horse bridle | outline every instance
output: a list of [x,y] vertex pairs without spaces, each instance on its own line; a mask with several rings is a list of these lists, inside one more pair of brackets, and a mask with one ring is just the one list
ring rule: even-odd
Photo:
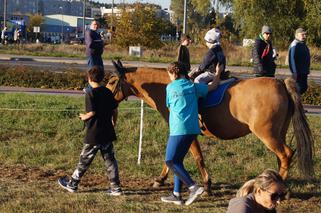
[[[122,78],[120,76],[116,75],[111,77],[112,79],[112,77],[116,77],[118,78],[117,81],[116,86],[114,86],[112,92],[114,97],[115,97],[120,94],[123,96],[121,97],[124,97],[124,94],[123,89],[121,83],[122,85]],[[126,99],[128,98],[123,98],[125,99]],[[121,99],[122,101],[122,98]]]

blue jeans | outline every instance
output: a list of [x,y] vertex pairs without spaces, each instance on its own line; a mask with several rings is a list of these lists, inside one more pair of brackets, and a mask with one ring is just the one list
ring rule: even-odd
[[87,62],[89,69],[93,67],[94,66],[101,66],[103,69],[104,67],[103,61],[101,55],[91,55],[89,56],[88,56],[87,60],[88,60]]
[[165,164],[173,171],[174,175],[174,192],[179,192],[181,191],[182,183],[186,184],[189,187],[195,184],[194,183],[194,182],[187,171],[185,169],[183,163],[185,157],[189,149],[192,142],[196,137],[196,135],[181,135],[177,136],[169,136],[166,151]]
[[[87,59],[87,63],[90,70],[93,66],[101,66],[103,69],[104,71],[104,66],[103,61],[101,55],[89,55]],[[92,88],[89,84],[87,88],[85,88],[85,93],[87,93],[92,90]]]

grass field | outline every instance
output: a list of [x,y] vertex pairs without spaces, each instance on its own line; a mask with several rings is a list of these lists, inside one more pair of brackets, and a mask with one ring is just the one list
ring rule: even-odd
[[[120,197],[108,197],[104,192],[108,185],[102,160],[99,154],[80,183],[79,193],[67,193],[58,186],[57,181],[58,177],[71,174],[76,165],[81,150],[84,132],[82,123],[77,116],[84,108],[83,97],[73,97],[15,94],[0,94],[0,202],[0,212],[225,212],[229,201],[234,195],[239,186],[247,180],[257,175],[267,168],[278,169],[275,157],[256,137],[252,135],[231,141],[219,141],[200,136],[201,144],[207,168],[212,178],[214,196],[203,196],[189,207],[164,204],[160,201],[160,197],[169,194],[172,189],[172,174],[164,187],[155,189],[151,187],[153,179],[160,174],[168,132],[167,125],[158,113],[146,107],[144,121],[143,151],[141,165],[137,165],[140,112],[138,101],[130,101],[121,103],[119,107],[119,117],[117,128],[118,141],[114,144],[119,165],[121,179],[125,195]],[[321,189],[320,185],[321,171],[321,117],[309,117],[309,122],[315,138],[315,180],[307,181],[301,179],[295,163],[291,169],[287,183],[292,192],[289,200],[283,202],[278,208],[278,212],[320,212],[321,206]],[[192,158],[189,154],[185,161],[186,167],[197,182],[201,184],[201,179]],[[290,127],[288,137],[293,135]],[[295,142],[290,142],[291,147],[295,147]]]

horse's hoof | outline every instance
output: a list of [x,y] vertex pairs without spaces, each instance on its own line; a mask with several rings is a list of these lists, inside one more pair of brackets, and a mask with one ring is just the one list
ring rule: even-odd
[[205,190],[202,195],[207,196],[212,196],[213,194],[211,190]]
[[155,181],[153,184],[153,188],[159,188],[160,187],[160,183]]
[[164,186],[164,181],[159,181],[155,180],[153,184],[153,188],[157,188],[161,186]]

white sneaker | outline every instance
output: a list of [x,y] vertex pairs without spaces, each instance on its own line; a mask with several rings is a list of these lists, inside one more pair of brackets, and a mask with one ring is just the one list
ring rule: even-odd
[[115,187],[117,188],[109,188],[106,193],[111,196],[119,196],[123,194],[123,193],[120,187]]
[[183,205],[183,201],[181,197],[182,196],[175,196],[173,193],[172,195],[165,197],[161,197],[161,201],[165,202],[166,203],[172,203],[178,205]]
[[204,188],[203,187],[195,186],[191,191],[189,197],[185,203],[185,205],[189,205],[200,195],[204,192]]

